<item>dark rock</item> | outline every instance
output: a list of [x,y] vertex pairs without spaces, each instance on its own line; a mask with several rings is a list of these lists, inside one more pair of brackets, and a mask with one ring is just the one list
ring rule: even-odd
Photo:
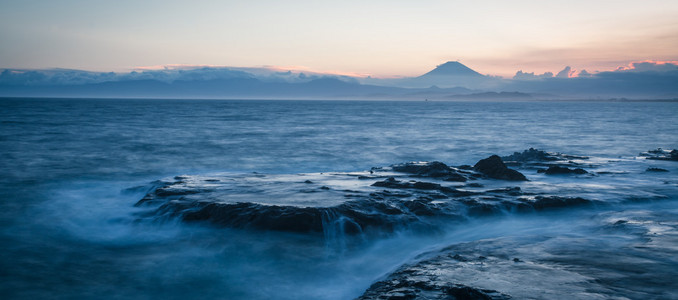
[[535,149],[531,148],[522,152],[515,152],[511,155],[502,157],[502,160],[507,163],[509,162],[514,163],[543,162],[563,160],[578,159],[588,159],[588,157],[584,156],[571,155],[559,153],[553,153]]
[[658,148],[654,150],[650,150],[639,154],[640,156],[644,156],[647,158],[645,159],[659,160],[678,161],[678,151],[677,149],[671,150],[665,150],[661,148]]
[[522,152],[515,152],[511,155],[502,157],[503,162],[504,161],[527,162],[534,161],[554,161],[559,159],[559,158],[544,151],[539,150],[532,148],[529,149]]
[[442,180],[445,181],[464,182],[468,181],[467,180],[467,178],[460,174],[456,173],[452,173],[448,175]]
[[312,184],[313,182],[310,180],[305,180],[304,183],[308,184]]
[[477,299],[484,300],[502,300],[511,299],[511,296],[499,292],[494,290],[476,288],[461,284],[450,283],[440,284],[436,284],[431,280],[423,278],[410,277],[411,273],[406,270],[401,270],[389,276],[389,279],[375,283],[361,296],[357,299],[363,300],[374,299],[443,299],[475,300]]
[[412,174],[416,177],[421,177],[444,178],[445,181],[455,181],[464,182],[467,180],[465,176],[457,172],[452,168],[441,162],[436,161],[432,162],[411,162],[402,164],[392,165],[392,169],[397,172]]
[[551,166],[547,169],[542,169],[538,170],[538,173],[544,173],[548,175],[553,175],[572,174],[585,174],[589,173],[585,170],[580,168],[571,169],[566,167],[556,166]]
[[556,208],[560,208],[576,206],[592,204],[593,201],[586,199],[578,197],[571,197],[549,196],[536,196],[533,201],[523,199],[524,202],[530,204],[530,206],[536,210],[542,210]]
[[462,262],[466,262],[469,261],[462,256],[458,254],[455,254],[452,258],[458,261]]
[[435,161],[433,162],[427,162],[423,163],[417,162],[411,162],[402,164],[392,165],[392,169],[397,172],[407,173],[417,175],[431,177],[442,177],[448,174],[452,169],[448,166],[441,162]]
[[195,190],[176,188],[168,187],[164,187],[162,188],[157,188],[155,191],[155,195],[161,197],[180,196],[184,195],[197,194],[201,192],[200,190]]
[[475,170],[491,178],[504,180],[521,181],[526,181],[527,179],[523,174],[515,170],[507,168],[500,157],[496,155],[493,155],[485,159],[478,161],[474,166],[474,170]]
[[668,170],[661,168],[651,167],[646,169],[646,172],[669,172]]
[[427,182],[413,181],[406,182],[397,180],[393,177],[390,177],[385,180],[376,182],[371,185],[377,187],[382,187],[402,189],[408,189],[429,190],[441,190],[444,188],[439,184]]
[[446,294],[453,297],[458,300],[482,300],[505,299],[510,299],[509,295],[500,295],[497,291],[491,290],[476,289],[471,287],[457,284],[450,286],[446,287],[443,289]]
[[508,188],[498,189],[488,190],[487,193],[500,193],[509,195],[514,196],[518,196],[522,195],[522,192],[520,187],[506,187]]

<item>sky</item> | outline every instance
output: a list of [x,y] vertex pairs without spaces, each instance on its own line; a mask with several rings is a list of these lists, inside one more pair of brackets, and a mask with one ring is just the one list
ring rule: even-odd
[[26,68],[35,69],[58,68],[121,72],[137,68],[167,65],[204,65],[246,67],[268,66],[379,77],[417,76],[446,61],[459,61],[483,74],[510,77],[519,70],[536,73],[557,72],[568,66],[578,70],[597,71],[612,70],[635,61],[678,61],[678,0],[614,1],[599,0],[505,1],[399,1],[321,1],[270,1],[252,0],[244,1],[166,0],[160,1],[0,0],[0,68]]

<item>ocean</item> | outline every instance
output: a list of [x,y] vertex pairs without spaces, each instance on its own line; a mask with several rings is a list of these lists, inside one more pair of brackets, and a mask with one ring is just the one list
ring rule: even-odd
[[[515,258],[542,269],[514,268],[488,263],[481,273],[469,262],[454,261],[459,271],[443,276],[447,280],[523,298],[527,295],[543,299],[569,295],[575,298],[678,298],[676,282],[656,280],[678,275],[678,161],[650,160],[638,154],[652,149],[678,149],[678,102],[632,101],[522,101],[500,102],[386,101],[194,100],[131,99],[54,99],[0,98],[0,247],[0,293],[3,299],[47,298],[54,299],[351,299],[362,296],[373,284],[451,249],[465,255]],[[392,222],[375,210],[366,215],[383,221],[370,223],[338,210],[321,210],[337,214],[300,230],[296,223],[267,223],[268,212],[235,223],[214,214],[191,221],[183,216],[198,211],[204,201],[223,204],[254,203],[257,211],[271,207],[324,208],[375,200],[386,189],[371,185],[392,176],[404,185],[389,187],[389,196],[398,191],[408,193],[405,200],[384,199],[395,208],[424,199],[444,212],[434,217],[413,212]],[[451,166],[471,165],[494,154],[505,156],[531,148],[570,155],[563,163],[586,169],[586,175],[550,175],[538,172],[548,165],[508,165],[524,174],[529,181],[515,182],[479,177],[476,185],[432,179],[437,184],[425,189],[409,186],[392,165],[409,162],[439,161]],[[492,196],[507,203],[532,201],[540,197],[580,197],[594,204],[525,211],[518,205],[476,215],[467,202],[488,200],[490,188],[519,188],[521,194]],[[510,279],[526,274],[560,279],[537,284],[527,283],[521,288]],[[583,263],[571,253],[607,258],[605,265]],[[173,203],[191,200],[189,209],[172,207]],[[141,205],[137,202],[150,194],[157,202]],[[444,187],[470,193],[453,197]],[[183,189],[184,193],[160,194],[161,190]],[[410,182],[427,181],[415,176]]]

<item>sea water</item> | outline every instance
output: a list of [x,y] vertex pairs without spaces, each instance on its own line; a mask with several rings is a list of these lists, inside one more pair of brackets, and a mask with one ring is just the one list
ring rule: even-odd
[[[453,244],[514,235],[595,234],[590,221],[615,211],[676,211],[678,162],[640,162],[637,153],[660,147],[678,149],[678,102],[534,101],[490,102],[310,101],[81,99],[0,99],[0,294],[3,298],[220,299],[349,299],[360,296],[370,285],[423,252]],[[480,219],[430,235],[395,232],[390,236],[367,241],[350,249],[336,249],[312,235],[222,228],[200,223],[186,223],[172,219],[161,222],[140,221],[137,203],[156,180],[183,174],[285,174],[362,171],[408,161],[441,161],[453,165],[471,164],[492,154],[506,155],[532,147],[548,151],[590,156],[605,161],[619,160],[621,165],[609,167],[625,176],[602,177],[585,187],[595,199],[607,201],[646,196],[659,202],[623,204],[602,209],[575,209],[550,217],[518,215]],[[532,187],[570,193],[583,186],[565,179],[556,183],[544,176],[530,174]],[[662,167],[670,172],[650,175],[643,172],[646,166]]]

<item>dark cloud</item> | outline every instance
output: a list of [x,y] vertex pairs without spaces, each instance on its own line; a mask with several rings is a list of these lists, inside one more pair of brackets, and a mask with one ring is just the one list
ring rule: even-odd
[[641,61],[637,62],[632,62],[627,66],[623,67],[619,67],[616,71],[625,72],[663,72],[678,71],[678,61]]

